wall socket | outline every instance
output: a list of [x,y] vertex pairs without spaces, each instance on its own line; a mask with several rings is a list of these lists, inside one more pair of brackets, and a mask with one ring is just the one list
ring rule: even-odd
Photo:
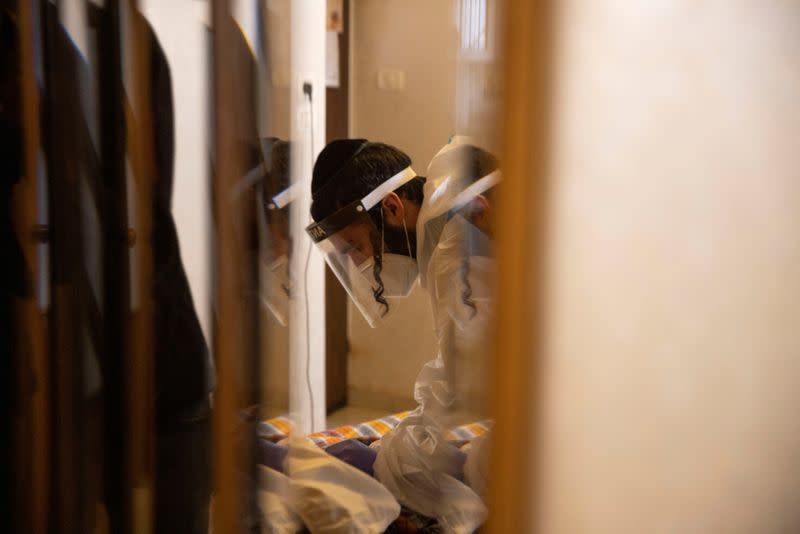
[[398,92],[404,91],[406,87],[406,73],[404,70],[396,69],[380,69],[377,74],[377,86],[380,90]]

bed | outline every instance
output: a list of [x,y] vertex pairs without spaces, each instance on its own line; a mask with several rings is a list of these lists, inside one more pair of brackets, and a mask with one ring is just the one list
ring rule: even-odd
[[[337,455],[344,448],[352,449],[352,445],[356,442],[366,447],[374,448],[383,436],[393,429],[412,412],[406,411],[357,424],[345,425],[306,435],[305,437],[323,450],[372,475],[371,468],[360,465],[346,456]],[[285,415],[264,420],[258,420],[256,424],[256,434],[260,443],[259,463],[279,469],[286,454],[282,447],[288,438],[292,428],[292,421]],[[392,534],[421,533],[434,533],[442,531],[436,520],[422,515],[403,507],[399,516],[385,532]],[[474,439],[487,433],[492,427],[492,420],[482,420],[455,427],[446,431],[445,438],[452,444],[465,452]]]

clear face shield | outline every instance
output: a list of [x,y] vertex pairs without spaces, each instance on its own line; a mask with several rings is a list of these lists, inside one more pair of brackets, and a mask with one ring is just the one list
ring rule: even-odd
[[368,211],[377,206],[385,196],[416,177],[416,173],[408,167],[385,182],[364,198],[351,203],[324,219],[307,227],[307,232],[324,256],[326,261],[356,306],[371,326],[375,327],[390,310],[390,299],[407,297],[419,276],[416,262],[412,255],[412,247],[407,227],[402,228],[404,239],[391,240],[391,245],[387,243],[387,235],[390,230],[385,223],[382,212],[375,218]]
[[437,280],[436,289],[439,299],[445,304],[447,313],[461,333],[481,335],[490,318],[494,292],[495,266],[492,238],[471,222],[473,213],[472,202],[500,182],[501,175],[498,170],[479,179],[453,197],[442,214],[425,222],[423,241],[419,252],[429,260],[429,277]]
[[261,303],[274,317],[281,325],[286,326],[289,310],[289,302],[292,297],[293,283],[289,267],[289,258],[291,251],[291,241],[289,237],[289,219],[288,206],[298,196],[300,184],[293,184],[270,199],[262,192],[259,196],[262,200],[262,210],[259,210],[262,241],[261,266],[262,290],[260,295]]

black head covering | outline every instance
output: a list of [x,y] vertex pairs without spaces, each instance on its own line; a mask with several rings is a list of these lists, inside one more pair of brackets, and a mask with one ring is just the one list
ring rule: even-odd
[[331,183],[335,177],[347,164],[367,143],[367,139],[339,139],[331,142],[322,150],[318,157],[314,166],[312,178],[312,197],[316,197],[319,191]]

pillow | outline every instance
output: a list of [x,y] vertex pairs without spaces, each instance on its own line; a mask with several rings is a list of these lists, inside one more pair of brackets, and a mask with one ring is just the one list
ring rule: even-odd
[[325,450],[325,452],[364,472],[370,476],[374,476],[373,465],[376,458],[377,452],[360,441],[352,439],[348,439],[329,446]]
[[293,425],[290,419],[284,416],[280,416],[264,421],[260,421],[257,426],[257,435],[259,438],[274,442],[277,442],[288,437]]

